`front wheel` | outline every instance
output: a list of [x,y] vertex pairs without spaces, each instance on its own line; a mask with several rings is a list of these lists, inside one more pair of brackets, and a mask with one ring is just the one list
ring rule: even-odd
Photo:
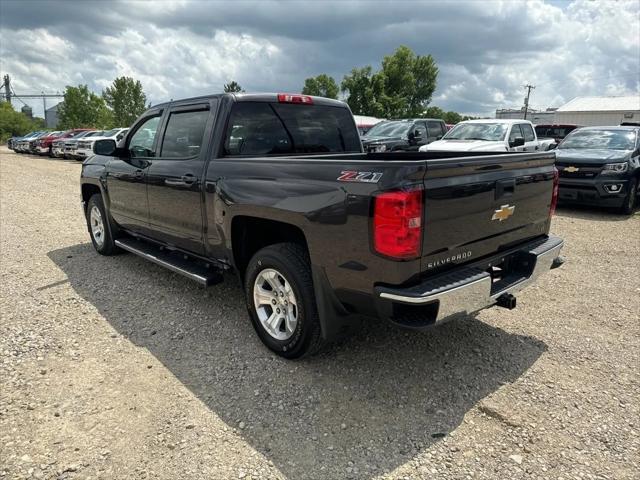
[[638,183],[638,178],[634,178],[629,181],[628,186],[629,190],[624,200],[623,204],[620,208],[620,213],[627,215],[631,215],[633,212],[637,197]]
[[90,236],[95,249],[99,254],[107,256],[117,253],[118,248],[115,244],[110,227],[107,223],[108,219],[101,194],[94,194],[90,199],[87,206],[86,216],[88,224]]
[[288,243],[281,243],[266,247],[257,252],[250,261],[246,271],[245,280],[246,303],[254,327],[260,339],[266,346],[280,356],[291,359],[298,358],[317,352],[322,345],[320,323],[315,298],[308,255],[305,249],[298,244]]

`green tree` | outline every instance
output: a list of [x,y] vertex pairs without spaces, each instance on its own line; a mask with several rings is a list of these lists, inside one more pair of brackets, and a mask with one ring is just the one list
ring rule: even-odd
[[102,97],[90,92],[87,85],[80,85],[77,87],[67,86],[65,90],[63,102],[58,107],[58,127],[63,129],[78,128],[110,128],[113,124],[112,112],[107,107],[105,101]]
[[10,102],[0,102],[0,142],[4,143],[9,138],[13,136],[21,136],[35,130],[43,129],[44,121],[40,118],[31,119],[22,113],[15,110]]
[[360,68],[355,68],[351,70],[350,74],[344,76],[341,86],[341,91],[347,94],[346,100],[354,114],[378,117],[383,116],[383,106],[380,100],[384,93],[384,78],[379,74],[373,74],[371,65]]
[[315,77],[311,77],[306,79],[301,93],[307,95],[319,96],[328,98],[337,99],[339,88],[334,78],[325,74],[321,74]]
[[435,61],[431,55],[421,56],[416,54],[409,48],[401,45],[392,55],[384,56],[381,73],[384,79],[384,95],[380,98],[384,108],[384,116],[391,118],[413,117],[421,115],[429,103],[435,90],[438,72]]
[[421,116],[423,116],[427,118],[431,118],[444,119],[447,113],[442,109],[440,107],[434,106],[430,106],[424,110],[424,114]]
[[240,85],[235,81],[231,81],[231,82],[224,85],[224,91],[225,93],[229,93],[244,92],[244,91]]
[[452,111],[447,111],[444,116],[443,118],[447,124],[456,124],[460,122],[463,118],[459,113]]
[[123,127],[127,127],[134,123],[134,120],[146,110],[146,97],[142,85],[139,81],[132,78],[123,76],[115,79],[110,87],[107,87],[102,93],[102,97],[112,113],[112,121],[114,126]]

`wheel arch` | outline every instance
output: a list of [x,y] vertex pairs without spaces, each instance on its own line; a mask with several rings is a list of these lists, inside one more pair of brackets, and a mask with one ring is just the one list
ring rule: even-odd
[[242,279],[249,261],[256,252],[267,246],[278,243],[293,243],[301,245],[309,254],[309,248],[304,232],[300,227],[293,224],[277,220],[246,215],[236,215],[231,222],[231,243],[233,258],[233,264]]

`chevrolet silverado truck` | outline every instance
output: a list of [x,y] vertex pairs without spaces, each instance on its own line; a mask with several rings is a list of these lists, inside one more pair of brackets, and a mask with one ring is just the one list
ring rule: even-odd
[[368,317],[380,317],[407,328],[423,330],[450,319],[496,305],[514,309],[515,293],[558,264],[563,240],[548,234],[558,194],[554,152],[510,153],[364,153],[353,116],[344,102],[295,94],[221,94],[166,103],[152,107],[139,118],[119,144],[112,139],[96,140],[93,155],[82,164],[81,198],[91,240],[97,253],[110,256],[120,250],[131,252],[207,286],[223,281],[222,271],[234,270],[243,285],[250,320],[264,345],[285,358],[296,358],[317,351],[322,345],[354,329]]

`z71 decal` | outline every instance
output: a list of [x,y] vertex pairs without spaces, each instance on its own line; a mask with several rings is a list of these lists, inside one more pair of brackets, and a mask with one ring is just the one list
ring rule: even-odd
[[336,179],[339,181],[348,182],[355,182],[376,183],[380,180],[383,174],[382,172],[369,172],[347,171],[342,171],[340,176]]

